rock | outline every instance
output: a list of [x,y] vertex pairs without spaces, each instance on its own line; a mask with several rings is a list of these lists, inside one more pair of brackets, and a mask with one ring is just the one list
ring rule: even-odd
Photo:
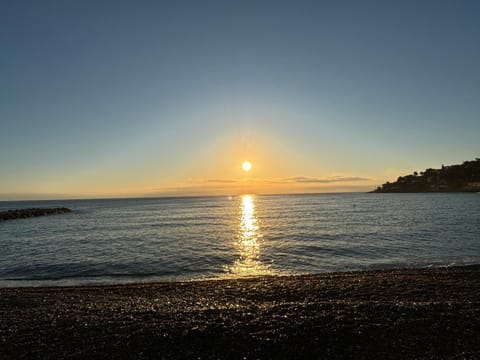
[[4,211],[0,211],[0,221],[5,220],[10,220],[23,218],[27,218],[41,216],[55,214],[61,214],[71,212],[71,209],[64,207],[57,208],[36,208],[20,209]]

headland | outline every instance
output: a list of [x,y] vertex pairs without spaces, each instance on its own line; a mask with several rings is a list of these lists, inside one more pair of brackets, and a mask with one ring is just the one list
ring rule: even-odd
[[420,172],[413,172],[413,174],[398,177],[397,181],[391,182],[386,182],[371,192],[376,193],[403,193],[434,192],[480,192],[480,157],[472,161],[466,161],[461,164],[445,166],[444,165],[439,169],[434,169],[430,168]]

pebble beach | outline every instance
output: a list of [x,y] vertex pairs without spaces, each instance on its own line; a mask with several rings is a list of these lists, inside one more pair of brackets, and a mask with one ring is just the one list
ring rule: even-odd
[[149,283],[106,286],[0,288],[0,351],[3,359],[106,358],[279,359],[296,358],[409,359],[480,359],[480,266],[473,266],[330,273],[317,275],[271,276],[242,279]]

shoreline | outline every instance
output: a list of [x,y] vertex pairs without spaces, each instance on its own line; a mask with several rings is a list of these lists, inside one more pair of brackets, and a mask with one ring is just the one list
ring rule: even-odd
[[423,264],[407,265],[392,265],[375,267],[360,269],[350,269],[327,271],[315,273],[276,273],[236,277],[225,275],[198,277],[189,278],[180,276],[178,277],[146,277],[138,275],[126,276],[122,278],[127,280],[109,279],[92,280],[92,278],[76,278],[44,279],[8,279],[0,280],[0,291],[10,289],[26,290],[31,289],[47,290],[52,289],[67,289],[72,290],[86,288],[113,287],[151,286],[199,283],[222,281],[236,281],[266,279],[271,278],[275,279],[313,277],[334,276],[339,275],[377,273],[388,272],[425,271],[433,270],[471,268],[480,267],[480,262],[470,262],[450,264],[441,263],[435,264],[428,263],[428,265]]
[[22,358],[54,358],[63,357],[86,358],[291,358],[480,358],[480,264],[459,267],[379,270],[355,272],[341,272],[310,275],[274,276],[239,279],[144,283],[93,286],[0,288],[0,351],[5,359]]

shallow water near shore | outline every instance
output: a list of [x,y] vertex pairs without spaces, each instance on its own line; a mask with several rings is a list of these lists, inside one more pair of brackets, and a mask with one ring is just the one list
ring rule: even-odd
[[218,278],[232,278],[261,275],[278,275],[403,267],[446,266],[480,263],[480,194],[359,194],[249,195],[226,197],[154,198],[132,199],[39,201],[27,202],[0,202],[0,210],[36,207],[69,207],[73,213],[0,222],[0,286],[68,285]]

